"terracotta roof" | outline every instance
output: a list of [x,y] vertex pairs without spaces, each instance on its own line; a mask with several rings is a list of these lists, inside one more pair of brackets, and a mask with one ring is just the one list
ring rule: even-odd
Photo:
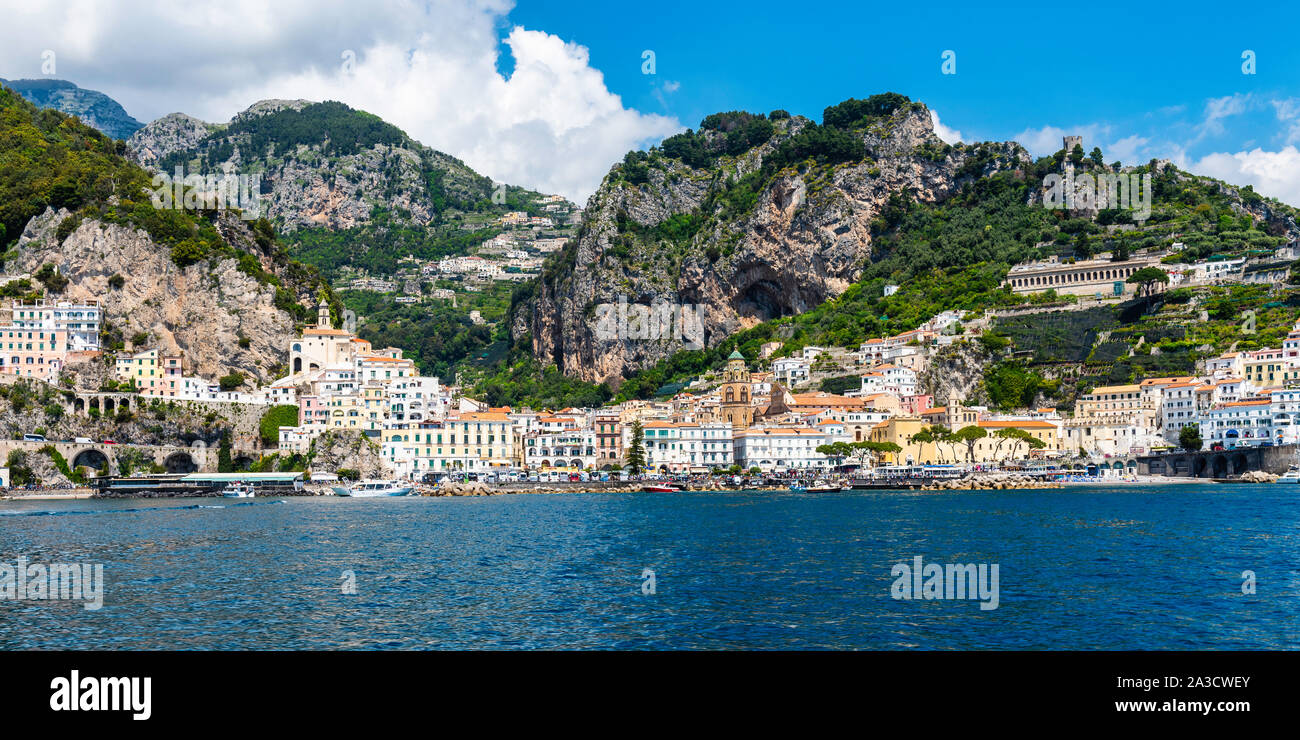
[[1056,428],[1056,425],[1040,420],[994,420],[990,421],[981,421],[977,422],[977,426],[988,428]]
[[459,415],[461,420],[474,421],[500,421],[505,422],[510,420],[505,413],[480,412],[470,412]]

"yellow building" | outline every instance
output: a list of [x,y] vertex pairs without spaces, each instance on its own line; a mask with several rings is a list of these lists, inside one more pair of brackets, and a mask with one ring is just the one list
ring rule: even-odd
[[1258,390],[1283,388],[1293,376],[1281,350],[1264,350],[1247,354],[1243,362],[1243,376]]
[[177,395],[177,382],[181,376],[181,356],[162,354],[156,349],[128,355],[119,355],[115,363],[114,372],[116,379],[123,382],[134,380],[137,389],[142,395],[173,396]]
[[[973,463],[994,463],[1043,456],[1049,457],[1059,455],[1061,448],[1060,436],[1056,425],[1048,421],[1030,420],[978,421],[975,425],[985,430],[989,436],[975,441],[973,451],[964,442],[944,443],[912,441],[916,435],[934,423],[930,420],[913,417],[892,417],[877,424],[871,431],[870,440],[876,442],[890,442],[899,446],[902,452],[882,455],[881,464],[903,465],[941,464],[969,462],[968,455],[973,452]],[[997,431],[1010,428],[1020,429],[1045,444],[1041,450],[1033,451],[1026,441],[997,437]]]
[[428,422],[420,425],[409,447],[414,453],[416,471],[455,471],[472,472],[516,465],[516,444],[513,422],[506,412],[463,412],[440,422]]

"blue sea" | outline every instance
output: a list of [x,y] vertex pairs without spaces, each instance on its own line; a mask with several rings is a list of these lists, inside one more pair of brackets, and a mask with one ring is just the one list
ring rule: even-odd
[[[807,494],[772,492],[517,495],[469,498],[158,499],[0,502],[0,562],[99,563],[104,565],[104,606],[92,612],[77,601],[0,601],[0,649],[345,649],[354,650],[435,649],[1296,649],[1300,644],[1300,487],[1205,484],[946,493],[858,492]],[[985,611],[972,599],[895,599],[893,567],[921,556],[926,563],[998,565],[999,606]]]

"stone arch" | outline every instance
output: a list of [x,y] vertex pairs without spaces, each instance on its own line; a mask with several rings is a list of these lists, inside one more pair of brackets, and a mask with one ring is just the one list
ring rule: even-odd
[[86,402],[81,396],[74,396],[72,405],[73,411],[77,414],[84,414],[86,411]]
[[93,448],[89,448],[80,452],[74,456],[71,463],[71,467],[75,469],[79,467],[87,467],[98,471],[108,463],[108,458],[106,454],[100,450]]
[[111,397],[103,397],[103,413],[108,414],[114,413],[115,409],[115,400]]
[[1210,465],[1210,471],[1211,477],[1218,478],[1222,478],[1227,476],[1228,468],[1228,461],[1226,455],[1217,455],[1212,458]]
[[1230,472],[1234,474],[1239,474],[1244,473],[1249,466],[1246,455],[1242,452],[1238,452],[1229,458]]
[[168,473],[192,473],[198,471],[198,466],[194,460],[188,452],[178,451],[167,456],[163,463]]
[[254,462],[253,458],[247,455],[239,455],[232,460],[232,464],[235,470],[240,471],[246,471],[250,470]]
[[572,459],[569,464],[569,468],[570,467],[577,469],[581,469],[583,466],[581,460],[577,459]]

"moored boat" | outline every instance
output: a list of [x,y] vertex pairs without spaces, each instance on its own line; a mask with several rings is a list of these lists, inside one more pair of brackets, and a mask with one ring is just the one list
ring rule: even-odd
[[395,480],[363,480],[347,486],[337,486],[331,487],[336,495],[346,497],[385,497],[406,496],[412,491],[412,487]]
[[1292,465],[1286,473],[1279,477],[1276,483],[1285,484],[1300,484],[1300,466],[1296,465]]
[[805,491],[811,493],[834,492],[842,491],[842,486],[830,483],[824,480],[817,480],[814,485],[806,488]]
[[681,489],[676,486],[669,484],[648,483],[642,486],[642,492],[655,493],[667,493],[680,492]]
[[222,493],[222,497],[237,498],[255,497],[255,492],[252,486],[242,481],[237,481],[226,486]]

